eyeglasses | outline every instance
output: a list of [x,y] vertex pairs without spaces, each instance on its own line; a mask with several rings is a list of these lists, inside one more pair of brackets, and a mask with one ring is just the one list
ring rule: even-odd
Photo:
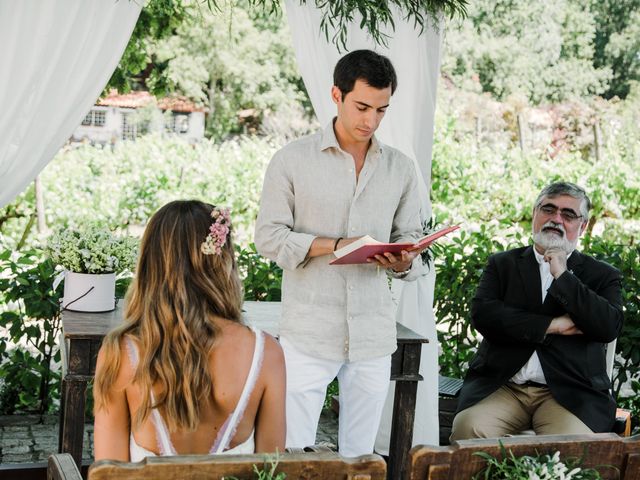
[[538,210],[542,213],[547,216],[555,216],[560,209],[560,213],[563,220],[569,223],[572,223],[583,217],[582,215],[578,215],[574,210],[567,208],[559,209],[556,205],[549,203],[538,206]]

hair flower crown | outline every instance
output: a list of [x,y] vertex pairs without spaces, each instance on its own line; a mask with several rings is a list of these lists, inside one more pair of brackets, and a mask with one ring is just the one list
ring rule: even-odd
[[206,255],[221,255],[223,245],[224,246],[231,227],[230,214],[229,209],[214,207],[211,213],[211,217],[213,218],[213,222],[209,228],[209,233],[201,245],[201,252]]

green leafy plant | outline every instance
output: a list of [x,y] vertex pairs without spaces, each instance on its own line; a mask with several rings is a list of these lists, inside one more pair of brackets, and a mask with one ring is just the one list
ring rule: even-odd
[[475,452],[474,454],[486,460],[487,466],[472,478],[476,480],[596,480],[602,478],[597,469],[582,467],[584,458],[568,458],[561,460],[559,450],[552,455],[548,454],[526,455],[517,457],[500,442],[501,458],[497,458],[485,452]]
[[438,328],[438,339],[442,347],[440,358],[440,371],[442,375],[460,378],[465,376],[469,361],[477,349],[477,335],[471,324],[471,302],[488,258],[493,253],[521,244],[517,234],[501,236],[484,225],[477,232],[468,232],[463,229],[458,236],[451,236],[450,241],[441,244],[435,243],[432,248],[435,256],[436,278],[434,300],[436,323],[442,328]]
[[328,384],[323,407],[323,409],[328,410],[332,408],[332,401],[333,397],[339,395],[339,386],[337,378]]
[[421,2],[402,0],[390,0],[386,2],[379,2],[344,0],[321,1],[316,0],[315,4],[322,12],[320,27],[326,38],[336,45],[341,50],[346,50],[348,26],[355,18],[356,13],[360,15],[360,29],[366,29],[376,44],[386,45],[389,37],[384,30],[389,27],[392,32],[395,28],[393,9],[398,9],[403,17],[412,21],[421,33],[430,22],[434,25],[439,25],[438,15],[443,14],[451,18],[458,15],[463,18],[466,14],[467,0],[432,0]]
[[[437,224],[434,219],[435,218],[431,217],[422,223],[422,235],[426,236],[434,232],[437,228]],[[422,263],[430,269],[433,263],[433,253],[430,247],[423,250],[420,254]]]
[[[279,0],[247,0],[243,2],[229,2],[225,0],[200,0],[196,2],[185,2],[177,0],[150,0],[144,6],[119,64],[106,88],[115,87],[123,91],[144,83],[149,70],[164,67],[163,60],[149,54],[150,46],[176,32],[182,24],[204,14],[198,4],[206,4],[209,10],[215,14],[224,13],[228,4],[238,9],[238,4],[248,6],[254,14],[275,17],[280,16],[283,2]],[[377,44],[386,44],[388,37],[384,30],[394,30],[395,26],[393,10],[397,8],[403,18],[410,20],[421,31],[431,22],[435,25],[439,24],[441,14],[450,18],[457,16],[465,17],[468,0],[431,0],[420,2],[409,0],[391,0],[387,2],[373,2],[368,0],[307,0],[322,12],[322,16],[320,28],[326,38],[345,50],[349,25],[358,13],[361,17],[360,28],[365,29]],[[228,30],[233,29],[233,22],[229,22]]]
[[281,297],[282,269],[273,262],[261,256],[256,250],[255,244],[251,243],[247,248],[236,246],[238,266],[244,286],[244,300],[261,301],[280,301]]
[[622,293],[624,318],[623,329],[617,340],[616,349],[617,354],[614,360],[613,391],[620,407],[631,410],[634,429],[638,428],[638,416],[640,416],[640,245],[621,245],[608,242],[598,238],[587,238],[586,247],[588,252],[597,258],[609,263],[620,270],[622,274]]
[[[278,465],[279,461],[279,457],[277,452],[273,457],[269,456],[265,457],[265,462],[263,468],[259,468],[256,464],[253,465],[254,476],[252,480],[282,480],[286,479],[286,474],[282,472],[276,473],[276,469]],[[236,477],[223,477],[223,480],[241,480]]]
[[43,414],[52,412],[56,407],[56,400],[59,396],[59,374],[52,370],[52,365],[60,360],[58,338],[61,328],[59,305],[60,293],[53,289],[53,280],[56,274],[54,262],[43,257],[42,252],[30,250],[17,255],[8,250],[0,252],[0,291],[3,297],[4,305],[0,314],[0,330],[6,330],[9,336],[0,338],[0,376],[3,380],[0,386],[0,413],[9,414],[19,411]]
[[52,261],[70,271],[80,273],[120,273],[134,268],[138,250],[138,240],[132,237],[123,237],[115,235],[107,228],[94,223],[90,223],[74,228],[62,228],[56,231],[48,240],[46,250]]

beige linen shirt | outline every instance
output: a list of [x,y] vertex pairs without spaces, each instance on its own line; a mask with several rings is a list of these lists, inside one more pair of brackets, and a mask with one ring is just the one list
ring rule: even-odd
[[[334,255],[306,258],[311,244],[316,237],[356,237],[368,234],[380,241],[414,241],[422,236],[416,172],[413,162],[399,151],[379,143],[374,136],[357,182],[353,157],[340,148],[331,123],[322,131],[290,143],[275,154],[267,168],[255,232],[255,242],[258,252],[283,267],[281,334],[310,356],[337,361],[357,361],[389,355],[396,349],[395,310],[390,292],[386,270],[370,264],[333,266],[328,264]],[[418,255],[404,280],[413,280],[426,272]]]

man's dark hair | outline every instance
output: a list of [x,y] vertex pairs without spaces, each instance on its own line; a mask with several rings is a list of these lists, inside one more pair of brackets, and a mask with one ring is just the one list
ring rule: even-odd
[[343,99],[347,94],[353,90],[356,80],[362,80],[372,87],[379,89],[383,89],[390,86],[392,95],[395,91],[397,86],[397,77],[393,66],[388,58],[373,51],[369,50],[355,50],[342,57],[335,66],[333,78],[334,85],[340,89]]

